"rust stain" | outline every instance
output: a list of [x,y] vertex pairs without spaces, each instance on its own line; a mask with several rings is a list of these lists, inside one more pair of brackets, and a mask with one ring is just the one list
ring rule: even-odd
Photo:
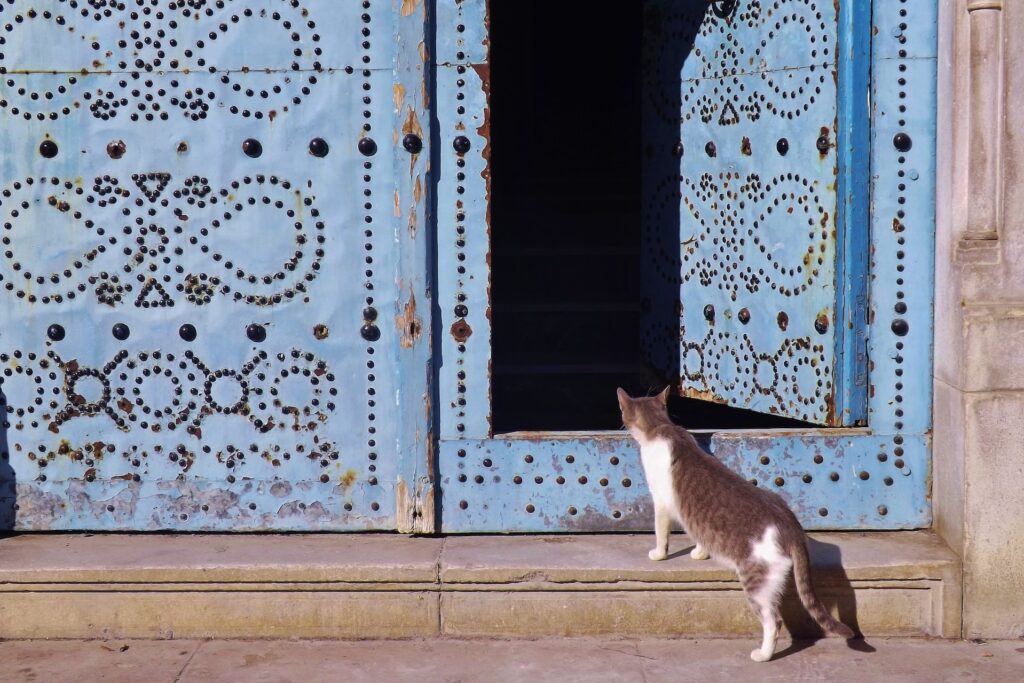
[[419,204],[422,200],[424,191],[423,187],[422,178],[419,176],[417,176],[414,183],[413,192],[413,196],[415,203]]
[[408,113],[403,123],[402,130],[403,134],[414,134],[422,138],[423,134],[422,128],[415,110],[411,105],[408,109]]
[[415,296],[410,290],[409,298],[403,307],[401,312],[395,318],[395,324],[400,336],[400,346],[405,349],[412,348],[418,341],[422,333],[422,319],[417,315]]
[[133,413],[133,406],[131,402],[125,398],[120,398],[117,403],[118,407],[124,412],[129,413]]
[[472,328],[464,318],[460,318],[453,323],[450,329],[451,336],[458,342],[461,343],[465,342],[473,333]]
[[746,156],[751,156],[752,152],[750,139],[745,136],[742,138],[741,149],[741,153]]
[[315,339],[320,340],[326,339],[329,335],[329,329],[327,325],[321,323],[314,326],[313,332]]
[[720,396],[709,390],[702,390],[694,388],[682,387],[681,394],[683,397],[690,398],[717,403],[727,403],[729,400],[724,397]]
[[406,92],[405,85],[398,83],[393,88],[393,95],[396,111],[400,111],[403,107]]
[[401,205],[400,194],[397,188],[394,192],[394,217],[401,217]]
[[407,17],[412,15],[416,11],[417,7],[421,4],[422,0],[402,0],[402,4],[400,12],[402,17]]
[[272,109],[268,111],[268,118],[272,123],[275,119],[277,115],[277,111]]
[[357,478],[357,474],[354,469],[350,469],[345,472],[345,474],[341,477],[340,482],[341,486],[345,488],[351,487],[355,482]]

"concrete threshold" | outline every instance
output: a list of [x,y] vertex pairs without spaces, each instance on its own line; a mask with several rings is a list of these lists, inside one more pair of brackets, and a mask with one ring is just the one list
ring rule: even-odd
[[[692,561],[686,536],[674,536],[670,559],[655,564],[646,557],[654,535],[495,536],[419,538],[396,535],[162,535],[42,534],[0,538],[0,638],[321,638],[354,639],[433,637],[650,636],[751,636],[759,631],[733,572],[713,561]],[[961,583],[959,559],[930,532],[813,533],[812,553],[819,593],[839,618],[869,636],[960,636]],[[798,636],[815,635],[815,629],[791,593],[783,617],[789,632]]]

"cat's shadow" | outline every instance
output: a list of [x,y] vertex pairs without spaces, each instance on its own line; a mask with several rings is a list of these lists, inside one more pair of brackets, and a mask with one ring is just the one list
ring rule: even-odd
[[[849,648],[859,652],[872,653],[877,649],[865,641],[860,629],[857,614],[856,594],[843,565],[841,548],[837,545],[809,538],[809,549],[811,557],[816,590],[820,599],[830,611],[836,613],[839,620],[850,627],[857,634],[854,639],[846,641]],[[793,581],[790,577],[785,598],[781,606],[782,619],[793,640],[788,647],[776,653],[774,659],[782,658],[811,647],[816,641],[825,637],[824,632],[810,616],[799,601]]]
[[[857,635],[854,639],[846,641],[849,648],[860,652],[869,653],[875,652],[876,648],[866,642],[860,630],[857,615],[856,594],[843,566],[840,546],[809,538],[809,548],[814,571],[815,585],[819,598],[829,610],[836,612],[840,621],[852,628]],[[826,635],[799,601],[791,575],[781,607],[782,619],[792,639],[787,648],[777,651],[772,660],[780,659],[811,647]],[[668,555],[667,560],[688,556],[695,546],[689,545]]]

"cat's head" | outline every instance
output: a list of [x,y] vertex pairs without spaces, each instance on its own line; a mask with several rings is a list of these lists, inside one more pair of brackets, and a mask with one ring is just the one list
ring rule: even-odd
[[643,438],[650,430],[656,426],[670,421],[667,410],[667,402],[670,388],[666,387],[662,392],[655,396],[649,397],[632,398],[621,388],[616,390],[625,428],[637,439]]

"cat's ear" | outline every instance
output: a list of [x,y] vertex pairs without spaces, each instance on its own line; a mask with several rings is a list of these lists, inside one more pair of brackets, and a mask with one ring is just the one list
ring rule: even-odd
[[657,396],[662,404],[667,406],[668,399],[671,387],[670,385],[665,387],[665,389]]
[[626,408],[630,401],[630,398],[626,392],[621,388],[617,388],[617,394],[618,402],[621,410],[625,411]]

